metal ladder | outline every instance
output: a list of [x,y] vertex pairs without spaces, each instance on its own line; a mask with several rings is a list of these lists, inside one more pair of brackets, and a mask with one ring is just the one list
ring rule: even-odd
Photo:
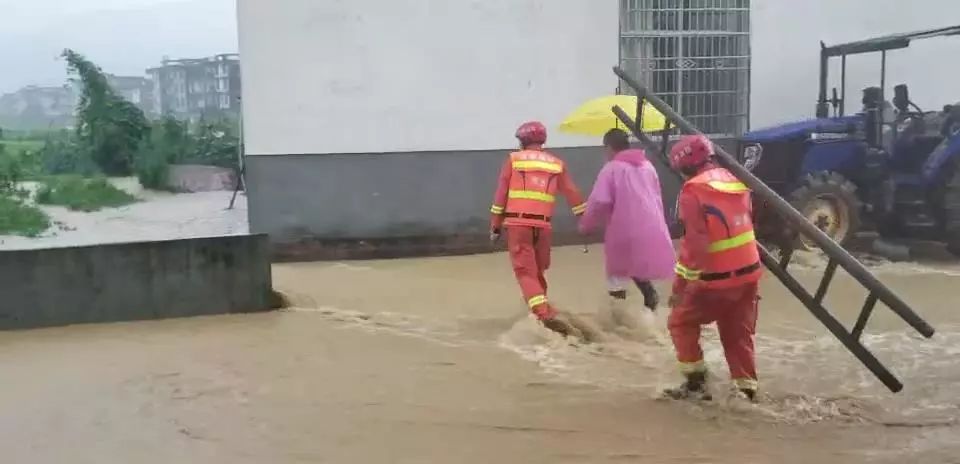
[[[764,200],[798,232],[813,240],[830,259],[815,294],[811,294],[788,270],[793,252],[792,248],[784,249],[779,260],[761,245],[758,245],[762,262],[805,307],[868,369],[888,388],[895,393],[902,390],[904,384],[862,344],[861,337],[877,303],[880,301],[926,338],[931,338],[936,331],[897,295],[875,277],[865,266],[817,227],[807,221],[805,217],[775,192],[741,165],[733,156],[717,145],[715,152],[720,164],[734,174],[757,195]],[[618,67],[613,67],[614,73],[638,95],[637,115],[641,115],[641,109],[645,101],[662,113],[667,120],[662,144],[658,146],[622,108],[615,106],[611,109],[614,113],[649,150],[665,152],[671,124],[686,134],[702,134],[698,129],[686,120],[667,104]],[[824,300],[838,267],[842,267],[869,292],[853,328],[849,330],[824,306]]]

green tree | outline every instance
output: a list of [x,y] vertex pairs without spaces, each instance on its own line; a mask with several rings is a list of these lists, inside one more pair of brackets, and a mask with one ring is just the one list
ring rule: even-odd
[[82,55],[67,48],[62,54],[68,65],[68,73],[78,78],[81,85],[81,92],[77,109],[77,146],[82,155],[88,156],[105,175],[129,175],[132,171],[135,153],[150,129],[145,116],[141,110],[115,93],[109,85],[105,75],[101,69]]

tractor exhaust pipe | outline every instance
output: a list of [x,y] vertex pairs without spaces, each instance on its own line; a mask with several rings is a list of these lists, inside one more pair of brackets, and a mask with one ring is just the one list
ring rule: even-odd
[[877,87],[868,87],[863,90],[863,107],[865,118],[864,126],[866,143],[874,148],[880,148],[882,145],[881,141],[882,133],[882,115],[883,93],[881,88]]

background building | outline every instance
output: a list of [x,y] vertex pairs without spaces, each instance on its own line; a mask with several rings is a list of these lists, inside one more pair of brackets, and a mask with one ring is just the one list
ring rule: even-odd
[[0,96],[0,127],[11,129],[32,130],[67,127],[72,124],[76,100],[75,92],[68,84],[60,87],[50,87],[28,86],[23,88],[18,91]]
[[221,54],[209,58],[193,59],[164,59],[159,67],[147,70],[153,85],[152,92],[153,104],[156,114],[163,116],[171,116],[182,120],[217,119],[225,117],[239,117],[241,88],[239,56],[235,54]]
[[153,95],[153,82],[148,78],[141,76],[120,76],[109,74],[106,75],[109,84],[118,95],[137,106],[149,117],[155,116],[155,103]]
[[[610,68],[622,61],[714,132],[734,135],[746,126],[749,65],[749,4],[744,0],[510,0],[425,2],[421,0],[359,0],[340,2],[239,0],[240,51],[243,57],[245,143],[250,223],[252,231],[269,233],[281,253],[306,255],[329,254],[331,244],[367,244],[382,250],[394,245],[407,250],[465,249],[486,239],[489,204],[497,173],[506,153],[515,147],[514,130],[523,120],[540,119],[552,129],[549,146],[568,161],[580,186],[587,190],[604,159],[597,137],[566,136],[554,130],[562,119],[586,99],[617,92],[618,83]],[[572,216],[560,205],[554,223],[559,238],[572,238]]]

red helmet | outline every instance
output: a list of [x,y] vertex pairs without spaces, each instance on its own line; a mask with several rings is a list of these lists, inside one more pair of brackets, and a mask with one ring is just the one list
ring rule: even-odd
[[545,144],[547,137],[547,129],[540,121],[531,121],[530,122],[526,122],[519,126],[515,135],[523,145],[540,144]]
[[701,135],[689,135],[681,138],[671,149],[669,159],[671,167],[677,170],[691,169],[696,168],[707,162],[714,154],[712,142],[705,136]]

